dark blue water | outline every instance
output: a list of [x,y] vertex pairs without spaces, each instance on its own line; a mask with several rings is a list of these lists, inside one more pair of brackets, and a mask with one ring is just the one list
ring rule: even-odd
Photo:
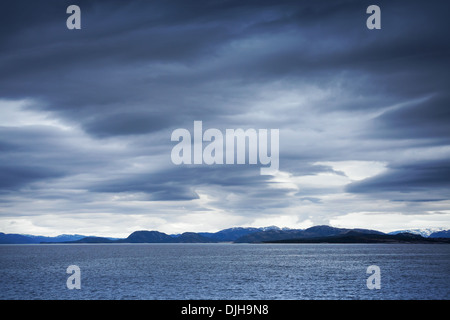
[[[0,245],[0,299],[178,299],[255,299],[260,300],[301,299],[450,299],[450,245],[394,244],[243,244],[102,244],[72,245]],[[77,265],[80,269],[81,289],[68,290],[66,283],[69,274],[65,272],[69,265]],[[377,265],[380,269],[381,289],[367,289],[366,279],[370,276],[365,271],[369,265]]]

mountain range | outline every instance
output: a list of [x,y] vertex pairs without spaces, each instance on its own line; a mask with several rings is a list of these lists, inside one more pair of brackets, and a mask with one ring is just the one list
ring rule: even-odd
[[180,234],[168,234],[157,231],[142,230],[133,232],[127,238],[115,238],[64,234],[54,237],[36,236],[32,235],[0,233],[0,244],[28,244],[51,243],[215,243],[222,242],[245,243],[320,243],[324,242],[331,243],[396,243],[400,242],[417,243],[432,243],[441,242],[450,243],[450,230],[439,229],[435,232],[419,229],[386,233],[375,230],[338,228],[324,225],[303,229],[297,229],[281,228],[273,226],[261,228],[248,228],[240,227],[225,229],[214,233],[208,232],[187,232]]

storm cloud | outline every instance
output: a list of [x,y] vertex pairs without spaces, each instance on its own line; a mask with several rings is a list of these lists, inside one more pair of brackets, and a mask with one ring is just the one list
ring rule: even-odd
[[[382,13],[381,30],[369,30],[366,25],[368,1],[75,1],[37,1],[21,0],[2,4],[0,40],[0,228],[2,232],[54,234],[91,232],[103,220],[103,236],[121,236],[140,228],[170,232],[211,231],[239,225],[261,226],[280,223],[287,227],[299,227],[339,220],[346,215],[363,212],[381,214],[388,220],[390,215],[404,215],[405,227],[409,227],[408,214],[428,215],[435,214],[446,215],[446,227],[450,227],[449,159],[450,155],[449,73],[450,59],[448,4],[440,1],[377,1]],[[177,127],[193,131],[193,121],[203,121],[204,128],[231,129],[280,129],[280,171],[272,176],[261,176],[256,165],[174,165],[171,161],[171,134]],[[74,3],[81,8],[81,30],[68,30],[66,8]]]

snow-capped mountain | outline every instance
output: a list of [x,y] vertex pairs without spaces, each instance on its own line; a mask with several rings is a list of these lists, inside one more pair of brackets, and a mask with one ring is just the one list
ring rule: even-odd
[[407,232],[408,233],[416,234],[420,235],[424,237],[429,237],[432,233],[447,230],[444,228],[425,228],[421,229],[416,229],[400,230],[387,233],[393,235],[395,234]]

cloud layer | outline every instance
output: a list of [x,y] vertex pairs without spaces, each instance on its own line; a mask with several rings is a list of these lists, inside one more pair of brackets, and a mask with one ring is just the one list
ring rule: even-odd
[[[3,27],[0,36],[0,227],[3,232],[51,234],[72,233],[124,236],[137,229],[156,229],[167,232],[212,231],[236,225],[286,224],[289,228],[346,221],[345,217],[357,217],[361,228],[372,225],[371,214],[386,219],[386,228],[409,226],[409,215],[421,215],[440,219],[423,219],[416,227],[439,226],[450,227],[450,170],[449,89],[450,45],[448,41],[448,4],[438,1],[378,1],[382,14],[382,30],[367,30],[365,9],[372,3],[361,1],[114,1],[77,1],[82,13],[82,30],[67,30],[66,25],[68,1],[35,1],[19,0],[4,5],[0,15]],[[172,131],[177,128],[192,130],[195,120],[202,120],[204,128],[280,129],[280,172],[274,176],[261,176],[255,165],[175,166],[170,159]]]

